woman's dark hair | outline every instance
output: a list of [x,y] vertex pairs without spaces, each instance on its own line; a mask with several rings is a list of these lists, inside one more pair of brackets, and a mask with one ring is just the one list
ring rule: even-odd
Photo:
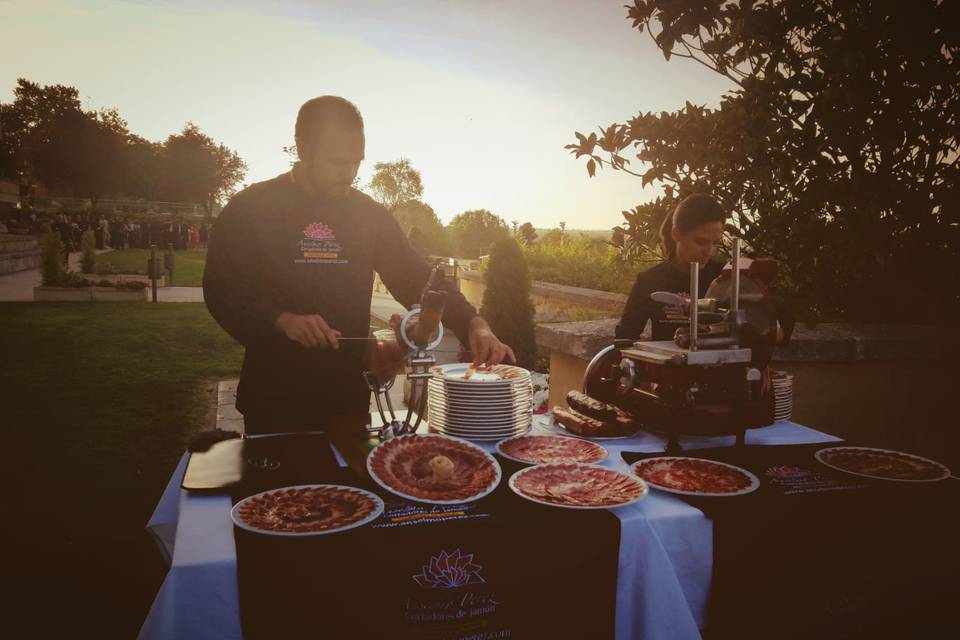
[[661,224],[660,233],[661,247],[667,259],[673,259],[676,254],[676,243],[672,237],[672,230],[675,226],[681,234],[687,233],[694,228],[703,224],[714,222],[726,222],[726,212],[719,202],[711,196],[701,193],[696,193],[688,196],[679,202],[674,211],[666,216]]
[[298,112],[295,127],[295,137],[298,145],[305,146],[311,145],[322,126],[327,122],[335,122],[347,128],[363,132],[364,128],[362,117],[356,105],[342,97],[326,95],[314,98],[303,104]]

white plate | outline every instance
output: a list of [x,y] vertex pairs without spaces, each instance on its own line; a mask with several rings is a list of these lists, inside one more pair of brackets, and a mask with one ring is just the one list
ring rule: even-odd
[[435,411],[431,408],[431,418],[438,418],[443,421],[456,425],[487,427],[495,425],[509,425],[531,420],[532,411],[498,416],[482,416],[466,417],[446,414],[442,412]]
[[[256,533],[266,535],[285,537],[307,537],[331,534],[359,527],[370,522],[380,516],[384,509],[384,502],[379,496],[363,489],[341,485],[327,484],[307,484],[283,487],[261,492],[247,497],[240,501],[231,509],[230,516],[235,525],[242,529]],[[345,489],[362,494],[374,500],[377,505],[372,513],[358,521],[342,527],[312,532],[289,532],[260,529],[248,524],[241,519],[238,514],[239,507],[246,502],[255,498],[287,489],[302,489],[304,488],[330,488]]]
[[[463,439],[478,442],[495,443],[507,437],[519,436],[529,433],[529,430],[507,434],[506,436],[502,435],[492,436],[466,435],[452,436]],[[438,429],[432,432],[447,435],[453,435]]]
[[[412,501],[430,504],[460,504],[479,500],[493,491],[499,484],[502,477],[502,472],[498,462],[492,455],[480,447],[459,437],[435,433],[413,434],[398,436],[380,444],[367,455],[366,465],[369,475],[382,487],[393,494]],[[456,440],[479,452],[493,464],[495,472],[495,477],[491,484],[480,492],[465,499],[451,500],[432,500],[406,494],[391,487],[378,476],[372,469],[371,462],[379,450],[383,447],[403,438],[440,438]]]
[[428,387],[428,394],[433,398],[443,398],[447,400],[458,400],[462,402],[474,400],[504,400],[516,398],[525,398],[533,395],[532,389],[526,389],[487,391],[483,391],[476,393],[461,393],[447,389],[440,390],[434,387]]
[[[637,461],[630,466],[631,470],[634,474],[643,479],[651,486],[661,491],[681,495],[705,497],[730,497],[748,494],[759,488],[760,483],[758,478],[752,473],[742,468],[730,464],[712,460],[690,457],[666,456],[658,456]],[[750,480],[750,486],[735,492],[714,493],[682,490],[658,484],[637,474],[636,467],[651,461],[667,461],[670,460],[699,460],[733,469],[747,476]]]
[[439,422],[431,422],[429,426],[457,435],[464,435],[468,434],[482,436],[486,437],[500,434],[501,438],[517,433],[519,431],[525,431],[530,428],[530,425],[521,423],[504,427],[499,427],[495,429],[474,429],[470,427],[459,427],[455,425],[450,425]]
[[525,428],[531,425],[532,420],[518,421],[513,423],[494,425],[477,426],[473,425],[465,425],[461,423],[451,422],[440,420],[435,420],[430,422],[430,424],[438,427],[442,427],[449,430],[460,431],[474,433],[486,433],[503,432]]
[[500,432],[477,432],[466,430],[460,430],[439,426],[432,428],[437,431],[456,437],[461,437],[469,439],[479,438],[490,439],[497,441],[525,433],[529,430],[529,427],[520,427]]
[[[893,450],[875,448],[846,446],[848,447],[831,447],[818,450],[814,455],[817,460],[826,466],[845,473],[874,479],[899,482],[907,482],[918,483],[939,481],[950,477],[951,472],[945,465],[927,458]],[[862,451],[887,454],[892,454],[924,462],[934,466],[940,469],[940,475],[934,478],[926,479],[902,479],[866,474],[849,470],[832,464],[823,459],[828,451]]]
[[[648,484],[640,478],[602,466],[578,463],[554,463],[530,466],[513,474],[508,481],[508,486],[519,496],[529,501],[548,506],[571,509],[584,510],[611,509],[625,506],[637,502],[649,493]],[[527,495],[516,488],[516,480],[523,475],[544,467],[563,466],[571,466],[581,467],[598,468],[610,473],[625,477],[639,484],[642,490],[639,496],[624,502],[612,505],[573,505],[559,504],[538,499]]]
[[488,437],[499,435],[505,437],[527,430],[532,426],[528,423],[520,423],[506,427],[502,427],[486,429],[466,427],[460,427],[439,422],[431,422],[430,426],[436,429],[456,435],[466,435]]
[[518,389],[526,389],[533,386],[531,379],[521,379],[490,381],[478,381],[478,382],[448,379],[437,377],[429,378],[429,385],[446,389],[450,389],[462,393],[475,392],[502,391]]
[[497,442],[497,450],[499,454],[513,461],[528,465],[540,463],[515,457],[505,452],[503,447],[507,443],[524,438],[562,440],[577,442],[583,441],[599,449],[602,453],[602,457],[585,464],[598,464],[607,458],[609,453],[605,448],[597,444],[581,438],[571,438],[567,436],[554,435],[550,434],[538,434],[528,435],[524,435],[514,436]]
[[573,437],[590,441],[597,440],[620,440],[634,437],[643,430],[639,428],[633,433],[628,435],[616,436],[602,436],[590,437],[575,433],[567,429],[562,425],[552,419],[547,428],[552,429],[556,434]]
[[451,404],[435,398],[429,397],[428,402],[437,407],[457,412],[474,413],[487,413],[507,410],[508,411],[518,409],[529,409],[532,405],[532,399],[528,398],[519,400],[513,400],[494,403],[479,402],[475,402],[468,404]]
[[469,416],[503,415],[513,413],[531,412],[531,403],[527,401],[519,403],[512,403],[501,405],[485,405],[481,404],[473,407],[461,407],[448,405],[438,401],[431,399],[427,401],[431,408],[443,411],[450,414]]
[[[496,365],[489,371],[473,369],[471,363],[454,363],[432,367],[430,371],[439,379],[449,382],[458,382],[470,384],[507,383],[523,380],[530,381],[530,372],[522,368],[505,364]],[[501,377],[492,377],[501,373],[516,374],[516,377],[505,379]],[[474,373],[471,378],[466,380],[462,377],[472,368]]]
[[459,406],[465,408],[492,405],[514,404],[524,402],[530,402],[533,394],[521,394],[497,396],[487,395],[481,395],[465,397],[449,396],[444,394],[440,394],[430,391],[428,394],[429,399],[435,402],[440,402],[454,406]]
[[439,421],[456,426],[468,427],[489,428],[500,426],[510,426],[531,421],[533,415],[529,412],[514,416],[507,416],[499,418],[486,418],[466,419],[432,412],[430,415],[431,420],[435,421]]

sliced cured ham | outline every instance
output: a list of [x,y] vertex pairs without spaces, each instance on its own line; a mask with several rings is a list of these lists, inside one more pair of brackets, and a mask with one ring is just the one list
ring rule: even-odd
[[576,462],[589,464],[599,462],[606,458],[608,452],[601,446],[585,440],[554,435],[525,435],[501,441],[498,445],[498,451],[503,455],[516,461],[532,464],[553,463],[572,463]]
[[261,493],[244,499],[235,506],[232,515],[236,523],[245,528],[260,532],[288,534],[310,534],[325,533],[357,526],[376,517],[382,511],[383,505],[381,500],[368,492],[350,487],[333,485],[307,485],[295,487],[289,487]]
[[400,496],[420,501],[436,503],[464,502],[477,499],[493,490],[500,480],[500,469],[494,458],[479,447],[459,439],[433,434],[413,434],[388,440],[369,453],[367,467],[373,479],[386,489]]
[[648,482],[651,486],[663,490],[686,494],[719,495],[737,495],[750,492],[759,486],[759,481],[754,475],[747,471],[731,465],[704,459],[679,457],[657,457],[636,462],[632,468],[635,474]]
[[555,506],[578,508],[607,508],[625,505],[642,498],[648,491],[646,484],[637,478],[608,468],[582,464],[563,463],[538,465],[518,472],[510,479],[510,488],[519,495],[532,501]]

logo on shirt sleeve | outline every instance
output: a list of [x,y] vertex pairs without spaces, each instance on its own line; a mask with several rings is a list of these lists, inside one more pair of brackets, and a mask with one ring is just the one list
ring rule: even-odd
[[303,229],[303,237],[299,242],[299,247],[302,258],[295,259],[295,263],[302,264],[344,264],[349,261],[340,258],[343,247],[337,240],[332,230],[326,225],[320,222],[313,222]]

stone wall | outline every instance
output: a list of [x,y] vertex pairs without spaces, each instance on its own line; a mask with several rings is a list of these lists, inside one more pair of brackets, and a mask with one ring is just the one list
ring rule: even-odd
[[39,268],[41,252],[37,238],[33,236],[24,236],[0,234],[0,275],[8,274],[26,270]]
[[[814,327],[798,326],[789,344],[776,352],[772,367],[794,374],[794,421],[867,446],[889,447],[929,455],[960,472],[960,422],[954,391],[957,374],[952,366],[960,355],[960,331],[957,326],[855,325],[825,323]],[[550,351],[551,374],[550,405],[563,404],[566,391],[580,387],[585,366],[595,353],[612,342],[615,319],[601,321],[541,324],[537,328],[537,344]]]
[[[626,295],[535,281],[531,285],[531,299],[536,310],[535,321],[539,323],[549,322],[582,321],[603,318],[619,317],[626,300]],[[458,275],[460,290],[464,295],[476,308],[480,309],[486,285],[483,274],[478,271],[461,271]]]

